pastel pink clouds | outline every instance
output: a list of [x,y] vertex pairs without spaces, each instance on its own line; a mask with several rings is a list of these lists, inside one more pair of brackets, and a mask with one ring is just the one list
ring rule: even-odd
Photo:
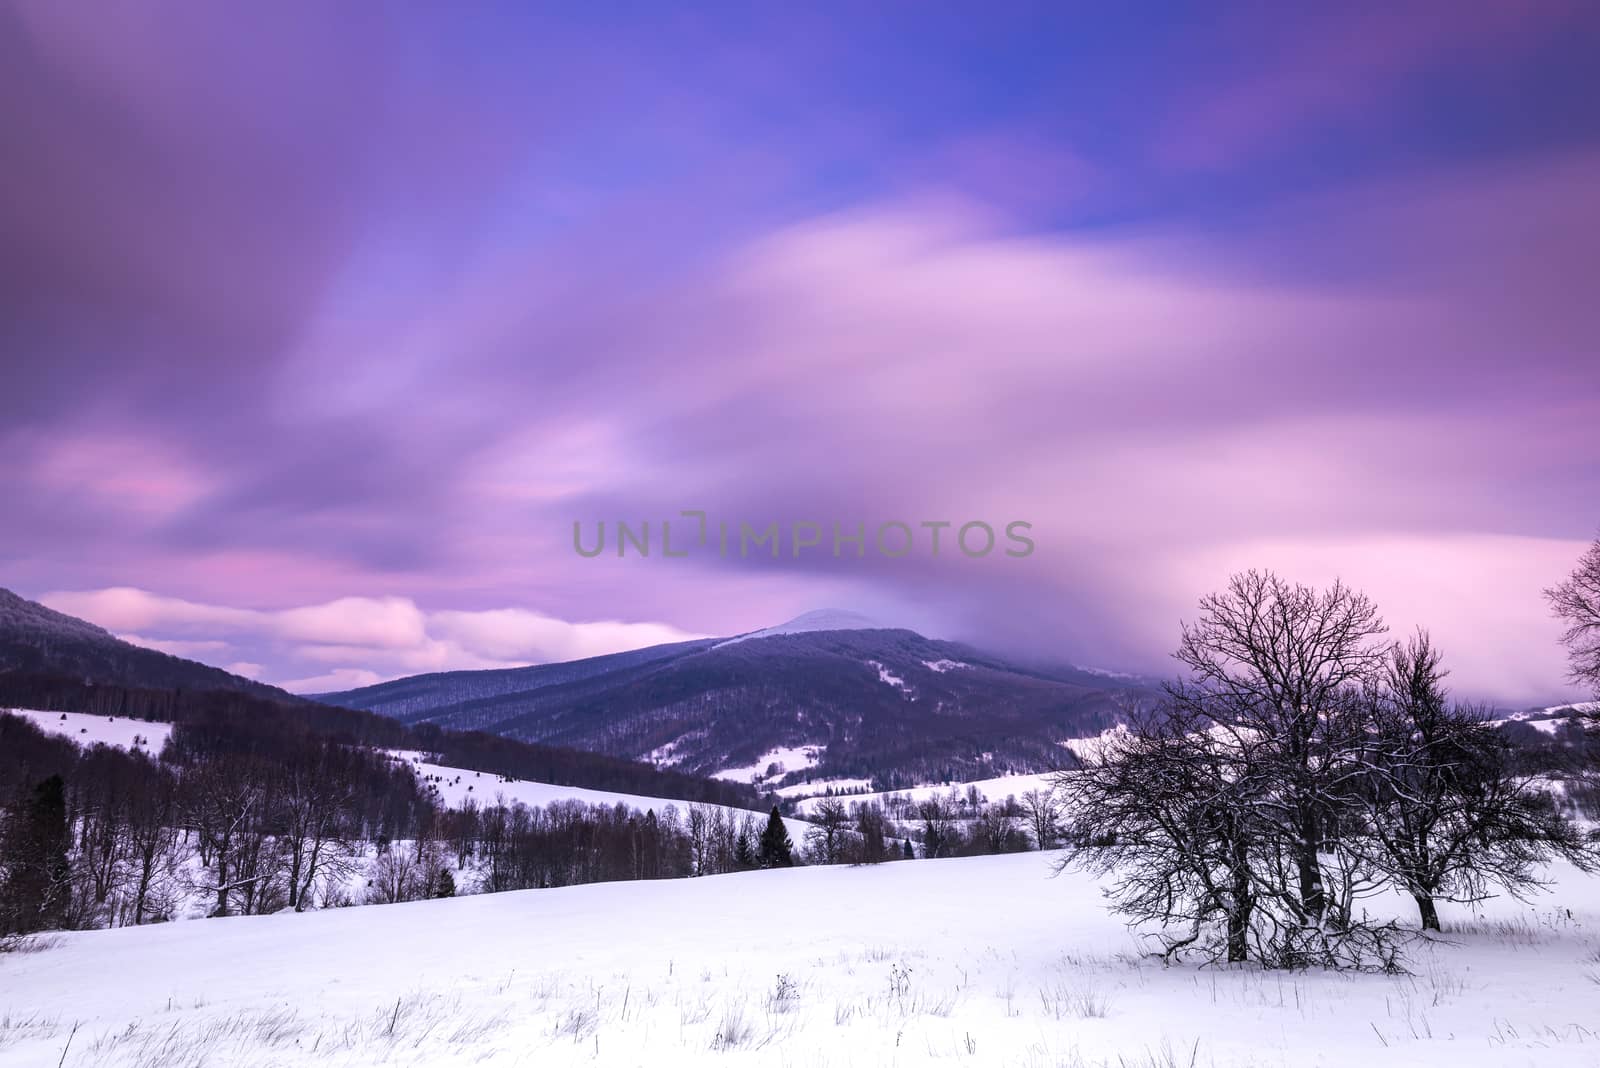
[[[571,622],[521,609],[425,612],[409,599],[346,597],[328,603],[268,611],[233,608],[162,596],[135,588],[122,587],[100,590],[55,592],[42,597],[46,605],[120,632],[125,641],[210,663],[256,678],[265,670],[260,663],[235,658],[238,649],[270,648],[279,661],[338,665],[313,676],[264,679],[300,691],[363,685],[400,675],[434,671],[501,667],[576,659],[702,636],[661,624],[609,621]],[[182,638],[147,635],[210,633],[216,638]]]

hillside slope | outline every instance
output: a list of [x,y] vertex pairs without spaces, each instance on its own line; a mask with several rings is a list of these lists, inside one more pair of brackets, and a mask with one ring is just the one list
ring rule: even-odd
[[871,779],[885,786],[1053,768],[1069,758],[1059,743],[1066,738],[1094,735],[1117,720],[1113,695],[1130,684],[1082,671],[1023,668],[965,645],[927,638],[905,629],[789,630],[779,626],[738,641],[690,642],[558,665],[419,677],[322,697],[329,702],[393,714],[407,722],[426,722],[667,764],[699,775],[763,763],[772,754],[804,749],[816,751],[813,767],[777,774],[768,786],[814,777]]
[[426,750],[454,766],[562,785],[740,806],[755,806],[758,797],[748,784],[721,782],[588,749],[536,744],[493,735],[447,730],[426,722],[412,727],[371,711],[322,703],[203,664],[133,645],[90,623],[0,589],[0,708],[45,710],[164,723],[205,723],[235,735],[252,735],[269,745],[292,737],[312,735],[379,748]]
[[135,689],[213,691],[239,694],[289,704],[307,704],[307,700],[279,688],[250,680],[217,668],[125,642],[98,626],[59,612],[0,588],[0,700],[26,704],[14,690],[31,678],[62,677],[89,684],[117,685]]

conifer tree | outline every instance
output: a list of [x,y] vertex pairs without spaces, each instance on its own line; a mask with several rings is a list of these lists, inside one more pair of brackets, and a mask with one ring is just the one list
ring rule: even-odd
[[765,868],[793,866],[793,844],[776,805],[771,810],[767,825],[760,838],[758,860],[761,866]]
[[0,892],[0,934],[25,933],[63,925],[70,894],[68,854],[69,835],[63,778],[54,774],[38,783],[27,801],[17,805],[8,822],[0,854],[5,864]]

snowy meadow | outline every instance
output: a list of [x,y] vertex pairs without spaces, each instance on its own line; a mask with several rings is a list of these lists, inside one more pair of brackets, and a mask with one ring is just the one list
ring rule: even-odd
[[[1034,853],[871,866],[781,869],[686,880],[601,884],[317,912],[231,918],[48,936],[38,951],[0,957],[0,1065],[31,1066],[516,1065],[859,1065],[1178,1066],[1593,1065],[1600,1062],[1600,879],[1558,869],[1552,890],[1527,903],[1498,898],[1476,912],[1446,905],[1444,937],[1413,950],[1408,975],[1266,971],[1251,966],[1164,965],[1105,908],[1100,885],[1082,874],[1051,877],[1051,856]],[[1395,896],[1391,907],[1402,918],[1410,902]]]

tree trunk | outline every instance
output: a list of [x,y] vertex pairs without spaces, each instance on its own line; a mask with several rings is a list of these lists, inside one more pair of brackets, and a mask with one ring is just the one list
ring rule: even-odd
[[1248,942],[1247,937],[1249,918],[1249,910],[1236,910],[1228,915],[1227,948],[1227,960],[1231,963],[1248,961]]
[[1432,896],[1426,893],[1414,893],[1413,896],[1419,910],[1423,930],[1441,931],[1441,927],[1435,902]]
[[1296,859],[1299,879],[1300,900],[1306,914],[1306,922],[1320,926],[1326,910],[1326,897],[1314,838],[1307,836],[1298,846]]

